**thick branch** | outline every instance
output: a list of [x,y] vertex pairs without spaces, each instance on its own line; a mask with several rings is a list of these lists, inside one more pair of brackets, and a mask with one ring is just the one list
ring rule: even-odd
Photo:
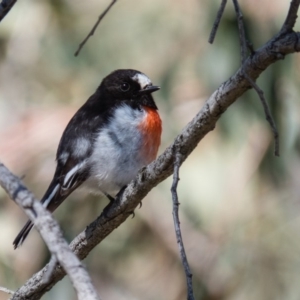
[[[80,259],[84,259],[92,249],[116,228],[125,221],[130,214],[141,201],[149,192],[153,188],[173,173],[174,155],[173,148],[175,144],[182,157],[181,163],[185,160],[198,144],[215,126],[217,121],[230,105],[234,102],[251,87],[249,81],[244,77],[244,71],[254,82],[262,72],[269,66],[286,55],[300,50],[300,44],[298,40],[300,37],[300,33],[289,32],[283,35],[281,34],[276,36],[255,52],[252,56],[247,58],[242,67],[230,78],[219,87],[209,98],[201,110],[176,138],[173,145],[169,146],[158,159],[139,172],[135,180],[130,183],[120,198],[107,210],[105,215],[102,214],[74,239],[70,246]],[[47,271],[47,266],[35,275],[22,287],[15,293],[22,293],[29,299],[33,300],[38,299],[58,281],[62,279],[64,275],[64,271],[56,267],[53,273],[48,284],[44,284],[41,280],[42,274]]]
[[[50,251],[57,259],[69,276],[77,292],[78,298],[84,300],[88,299],[93,300],[98,300],[99,298],[91,282],[91,279],[78,258],[70,249],[62,234],[58,224],[52,216],[34,196],[27,190],[19,179],[11,173],[9,171],[1,162],[0,164],[0,185],[5,189],[8,194],[18,205],[22,207],[28,216],[33,222],[45,241]],[[13,300],[22,299],[26,298],[22,294],[17,291],[12,297]]]

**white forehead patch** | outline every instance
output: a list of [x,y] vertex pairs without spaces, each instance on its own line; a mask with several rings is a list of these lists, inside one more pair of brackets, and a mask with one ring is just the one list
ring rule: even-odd
[[151,80],[144,74],[140,73],[138,73],[131,78],[136,81],[140,85],[141,89],[144,89],[147,85],[152,84]]

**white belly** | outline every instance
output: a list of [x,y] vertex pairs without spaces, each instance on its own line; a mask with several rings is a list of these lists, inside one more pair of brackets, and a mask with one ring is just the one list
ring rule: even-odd
[[105,129],[100,130],[96,139],[93,152],[87,163],[91,166],[91,171],[89,179],[83,184],[94,192],[104,192],[109,194],[115,196],[121,188],[129,183],[136,175],[139,170],[148,163],[143,157],[140,150],[142,146],[142,137],[139,126],[146,116],[145,110],[134,110],[126,105],[124,105],[116,110],[108,125]]

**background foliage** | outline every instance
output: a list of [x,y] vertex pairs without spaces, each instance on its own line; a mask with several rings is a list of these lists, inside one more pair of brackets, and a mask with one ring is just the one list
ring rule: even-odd
[[[155,96],[164,124],[161,152],[201,107],[210,94],[237,69],[240,63],[236,18],[230,0],[227,6],[214,45],[207,44],[208,38],[220,1],[203,0],[153,1],[126,0],[117,2],[78,57],[72,55],[109,1],[80,1],[76,0],[46,1],[19,1],[0,25],[0,159],[16,174],[23,177],[26,185],[40,198],[53,176],[55,151],[62,132],[68,121],[81,104],[92,94],[103,77],[116,68],[133,68],[143,71],[162,88]],[[179,187],[181,223],[187,252],[193,273],[197,299],[246,299],[299,299],[300,210],[299,191],[300,156],[299,121],[300,106],[297,97],[299,90],[299,56],[293,55],[269,68],[258,81],[269,102],[281,135],[281,158],[274,158],[272,135],[256,93],[250,91],[227,111],[214,131],[208,135],[181,168],[181,179]],[[153,190],[143,202],[142,208],[136,211],[136,217],[127,221],[92,252],[85,262],[103,299],[182,300],[185,294],[185,278],[179,259],[172,222],[170,186],[170,178]],[[0,189],[0,284],[14,290],[47,262],[50,255],[41,239],[35,231],[18,251],[14,251],[11,243],[26,219],[24,213]],[[247,33],[256,49],[280,29],[288,9],[288,1],[246,0],[240,3],[244,14]],[[85,197],[83,193],[77,192],[55,213],[69,241],[100,213],[108,200],[93,196]],[[75,299],[72,286],[66,278],[46,295],[44,299]],[[7,295],[0,293],[0,299],[7,299]]]

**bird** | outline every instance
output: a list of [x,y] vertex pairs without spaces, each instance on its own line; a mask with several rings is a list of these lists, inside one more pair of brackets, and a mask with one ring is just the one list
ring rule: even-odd
[[[113,201],[118,193],[134,179],[140,169],[155,160],[161,143],[162,123],[156,104],[151,94],[161,88],[153,85],[149,77],[139,71],[131,69],[117,69],[104,78],[94,93],[81,107],[70,120],[63,133],[59,143],[56,155],[56,169],[52,180],[41,201],[46,209],[52,212],[76,189],[80,187],[90,192],[107,196],[109,200]],[[22,245],[34,225],[29,219],[13,242],[14,250]]]

